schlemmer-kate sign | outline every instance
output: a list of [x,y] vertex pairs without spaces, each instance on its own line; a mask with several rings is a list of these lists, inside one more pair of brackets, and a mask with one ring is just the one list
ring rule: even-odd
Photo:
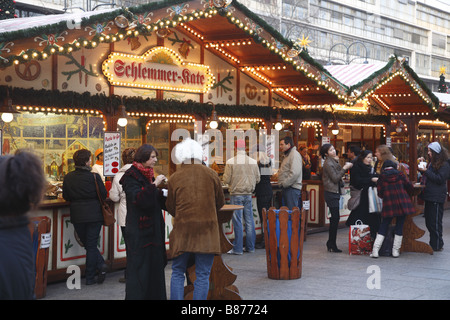
[[111,85],[129,87],[189,92],[194,93],[207,93],[215,81],[208,66],[183,61],[181,57],[174,51],[165,47],[158,46],[151,49],[140,56],[129,54],[116,52],[112,52],[102,64],[102,69],[104,74],[107,78]]

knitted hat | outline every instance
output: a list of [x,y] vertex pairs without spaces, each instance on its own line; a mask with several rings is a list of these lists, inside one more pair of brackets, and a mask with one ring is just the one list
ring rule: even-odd
[[397,163],[391,160],[385,160],[383,163],[382,169],[383,167],[383,169],[388,167],[397,168]]
[[437,142],[433,142],[429,144],[428,147],[430,149],[437,153],[440,153],[442,149],[439,143]]
[[103,150],[104,149],[100,148],[96,150],[94,156],[95,154],[95,158],[97,158],[97,156],[101,154],[102,152],[103,154]]
[[236,142],[236,149],[245,149],[245,140],[241,139],[238,139]]

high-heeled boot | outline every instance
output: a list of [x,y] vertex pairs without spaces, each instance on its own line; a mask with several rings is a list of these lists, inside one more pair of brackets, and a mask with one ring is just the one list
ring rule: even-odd
[[395,235],[394,238],[393,246],[392,251],[392,256],[396,258],[399,257],[400,253],[400,249],[402,244],[402,240],[403,236],[397,235]]
[[339,249],[338,250],[336,243],[329,240],[328,239],[327,244],[326,242],[328,252],[332,252],[339,253],[343,251]]
[[370,256],[373,258],[378,258],[379,256],[379,251],[384,240],[385,236],[378,234],[377,235],[373,245],[373,249],[372,252]]

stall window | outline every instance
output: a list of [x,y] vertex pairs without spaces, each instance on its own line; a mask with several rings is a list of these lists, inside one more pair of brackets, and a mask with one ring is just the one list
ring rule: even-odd
[[171,148],[178,142],[174,141],[171,144],[171,134],[173,130],[178,129],[186,129],[190,134],[192,139],[194,136],[194,123],[154,123],[149,126],[147,133],[147,143],[155,147],[158,151],[158,160],[154,168],[156,174],[163,174],[169,176],[170,172],[171,160],[170,154],[171,152]]
[[126,149],[132,147],[137,149],[142,143],[142,139],[140,121],[139,119],[128,119],[128,124],[124,127],[118,127],[118,129],[121,134],[121,151]]
[[98,116],[65,114],[64,115],[49,113],[22,113],[14,115],[12,123],[3,124],[2,147],[2,154],[12,154],[19,149],[30,149],[40,156],[44,165],[44,170],[48,177],[55,180],[60,180],[66,174],[74,169],[73,160],[73,153],[78,150],[84,148],[89,149],[93,154],[97,148],[102,148],[103,144],[103,118]]

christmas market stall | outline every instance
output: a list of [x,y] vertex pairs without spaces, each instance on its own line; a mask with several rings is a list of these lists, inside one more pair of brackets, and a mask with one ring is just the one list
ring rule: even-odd
[[[400,60],[396,57],[392,57],[386,65],[365,79],[349,86],[349,96],[353,97],[356,102],[365,101],[371,110],[388,115],[390,119],[390,123],[386,125],[386,144],[392,148],[394,156],[409,170],[409,178],[414,184],[416,189],[412,196],[417,196],[421,189],[417,180],[417,160],[419,155],[423,155],[425,149],[430,142],[448,139],[448,134],[441,136],[435,135],[435,129],[446,129],[447,125],[438,119],[439,100],[419,78],[406,61]],[[432,253],[431,246],[418,240],[425,232],[416,226],[412,217],[408,216],[405,223],[402,251],[410,251]],[[328,70],[338,79],[340,79],[339,73]],[[418,204],[416,215],[423,211]],[[352,73],[350,65],[346,71]]]
[[[109,156],[117,160],[103,164],[107,187],[120,166],[120,152],[129,147],[136,147],[149,142],[159,150],[156,172],[170,177],[177,167],[171,156],[172,149],[186,133],[193,138],[203,135],[207,137],[205,162],[220,174],[228,151],[233,151],[236,134],[225,140],[229,131],[246,134],[249,153],[255,147],[249,132],[257,132],[257,143],[266,145],[274,162],[274,171],[278,163],[278,139],[284,135],[292,135],[295,142],[318,146],[323,136],[327,136],[331,119],[350,119],[362,123],[370,122],[370,115],[347,113],[353,102],[347,95],[349,88],[337,80],[324,68],[308,55],[306,39],[287,40],[256,15],[236,1],[184,1],[174,0],[147,4],[135,7],[69,14],[0,20],[0,50],[1,143],[2,154],[14,153],[17,149],[29,148],[41,156],[49,183],[45,201],[34,216],[46,216],[52,219],[52,243],[49,256],[49,281],[65,278],[67,266],[84,264],[84,252],[71,225],[68,204],[60,197],[62,178],[75,167],[72,158],[74,151],[85,148],[92,152],[105,146],[106,135],[120,133],[120,141]],[[125,246],[119,225],[101,229],[100,251],[113,269],[125,266]],[[312,206],[307,220],[313,225],[325,224],[325,219]],[[171,218],[164,212],[167,234],[171,231]],[[232,238],[232,225],[226,222],[224,229]],[[260,233],[261,224],[255,208],[255,222]],[[333,106],[344,106],[335,113]],[[317,194],[323,193],[318,183]]]

